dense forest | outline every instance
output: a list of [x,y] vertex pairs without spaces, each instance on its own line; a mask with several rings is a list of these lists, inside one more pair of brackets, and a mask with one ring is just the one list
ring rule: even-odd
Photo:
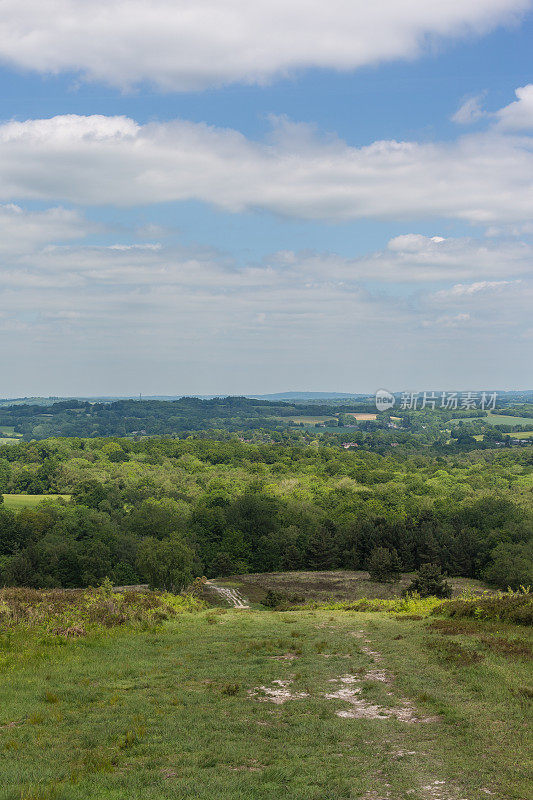
[[[107,576],[116,584],[147,582],[154,586],[181,588],[195,576],[296,569],[364,569],[378,546],[395,552],[406,572],[430,561],[451,575],[482,577],[503,588],[533,583],[531,534],[533,530],[533,449],[516,447],[441,456],[420,446],[411,456],[394,448],[384,453],[320,444],[268,444],[243,442],[228,433],[223,441],[202,434],[185,438],[58,438],[0,446],[0,492],[8,496],[22,493],[44,495],[40,505],[16,509],[0,503],[0,584],[46,587],[96,585]],[[61,494],[67,499],[45,498]]]

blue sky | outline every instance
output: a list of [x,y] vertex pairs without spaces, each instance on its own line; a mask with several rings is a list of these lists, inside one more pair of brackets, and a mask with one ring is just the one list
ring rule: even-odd
[[240,0],[201,0],[204,14],[182,22],[187,0],[135,0],[136,16],[125,15],[129,4],[96,2],[89,23],[79,0],[35,2],[8,2],[0,33],[2,117],[0,124],[0,260],[3,290],[0,330],[5,365],[2,395],[67,394],[245,393],[293,390],[372,391],[382,386],[397,390],[531,388],[531,291],[533,150],[532,9],[527,0],[474,0],[467,6],[381,0],[375,19],[363,1],[257,3],[257,16]]

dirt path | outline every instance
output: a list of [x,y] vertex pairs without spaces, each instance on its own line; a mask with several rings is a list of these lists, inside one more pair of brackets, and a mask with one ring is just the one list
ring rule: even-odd
[[[393,700],[394,674],[384,667],[385,658],[374,646],[365,629],[348,632],[359,641],[359,649],[372,661],[372,666],[355,674],[342,674],[328,680],[333,685],[332,691],[317,690],[314,695],[337,701],[337,708],[332,707],[332,714],[347,720],[374,720],[381,722],[393,717],[406,726],[423,723],[439,724],[440,717],[420,714],[412,701],[405,697],[397,697]],[[415,760],[418,768],[411,773],[412,786],[404,797],[412,794],[424,800],[474,800],[466,795],[458,783],[433,775],[430,766],[424,768],[425,753],[414,748],[412,738],[400,736],[393,747],[390,728],[385,738],[376,743],[377,747],[385,745],[388,751],[386,755],[394,761],[407,757]],[[270,686],[262,685],[249,690],[248,695],[252,700],[280,705],[297,700],[304,701],[313,695],[313,691],[293,691],[292,686],[294,675],[290,675],[285,679],[273,679]],[[384,779],[380,779],[381,787],[360,796],[359,800],[399,800],[398,795],[391,793],[390,784]],[[365,684],[373,682],[382,683],[390,702],[383,706],[365,697]],[[492,792],[484,787],[481,791],[489,796]],[[320,628],[326,627],[321,623]]]
[[231,607],[239,609],[247,609],[250,607],[245,597],[236,589],[218,585],[211,580],[207,580],[205,586],[212,589],[224,598]]

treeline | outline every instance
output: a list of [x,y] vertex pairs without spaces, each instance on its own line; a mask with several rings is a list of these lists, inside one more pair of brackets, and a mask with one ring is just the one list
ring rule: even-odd
[[243,397],[216,398],[208,400],[191,397],[172,401],[144,400],[123,400],[107,403],[92,403],[88,401],[66,400],[47,405],[14,405],[0,408],[0,426],[12,426],[27,439],[41,439],[53,436],[124,436],[141,432],[148,435],[164,435],[197,430],[209,430],[220,428],[231,431],[244,430],[260,427],[273,429],[280,426],[279,417],[287,419],[304,414],[323,415],[334,414],[338,409],[334,406],[315,404],[310,405],[247,399]]
[[255,445],[235,441],[146,439],[57,439],[0,447],[0,491],[5,493],[34,491],[71,495],[70,502],[45,500],[41,505],[16,512],[0,506],[0,584],[42,587],[95,585],[107,576],[116,584],[146,582],[159,587],[181,587],[195,576],[297,569],[366,569],[373,551],[380,546],[396,554],[406,572],[428,562],[439,564],[448,574],[479,578],[485,576],[504,587],[533,581],[531,559],[533,449],[437,458],[420,454],[408,459],[327,447]]

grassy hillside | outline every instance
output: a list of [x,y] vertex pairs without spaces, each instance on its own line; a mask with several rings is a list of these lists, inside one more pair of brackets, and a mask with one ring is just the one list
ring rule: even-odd
[[[528,795],[528,744],[524,724],[532,692],[530,667],[531,637],[526,627],[474,619],[321,611],[279,613],[212,610],[175,615],[160,625],[124,624],[79,635],[49,631],[32,638],[31,630],[9,626],[0,639],[1,669],[0,680],[0,799],[5,800],[124,800],[132,798],[199,800],[270,800],[277,797],[292,800],[486,800],[524,800]],[[8,658],[15,646],[25,658]]]
[[69,500],[71,495],[53,494],[47,495],[17,494],[4,494],[3,497],[5,509],[18,510],[24,508],[34,508],[40,503],[46,500],[55,500],[60,499]]

